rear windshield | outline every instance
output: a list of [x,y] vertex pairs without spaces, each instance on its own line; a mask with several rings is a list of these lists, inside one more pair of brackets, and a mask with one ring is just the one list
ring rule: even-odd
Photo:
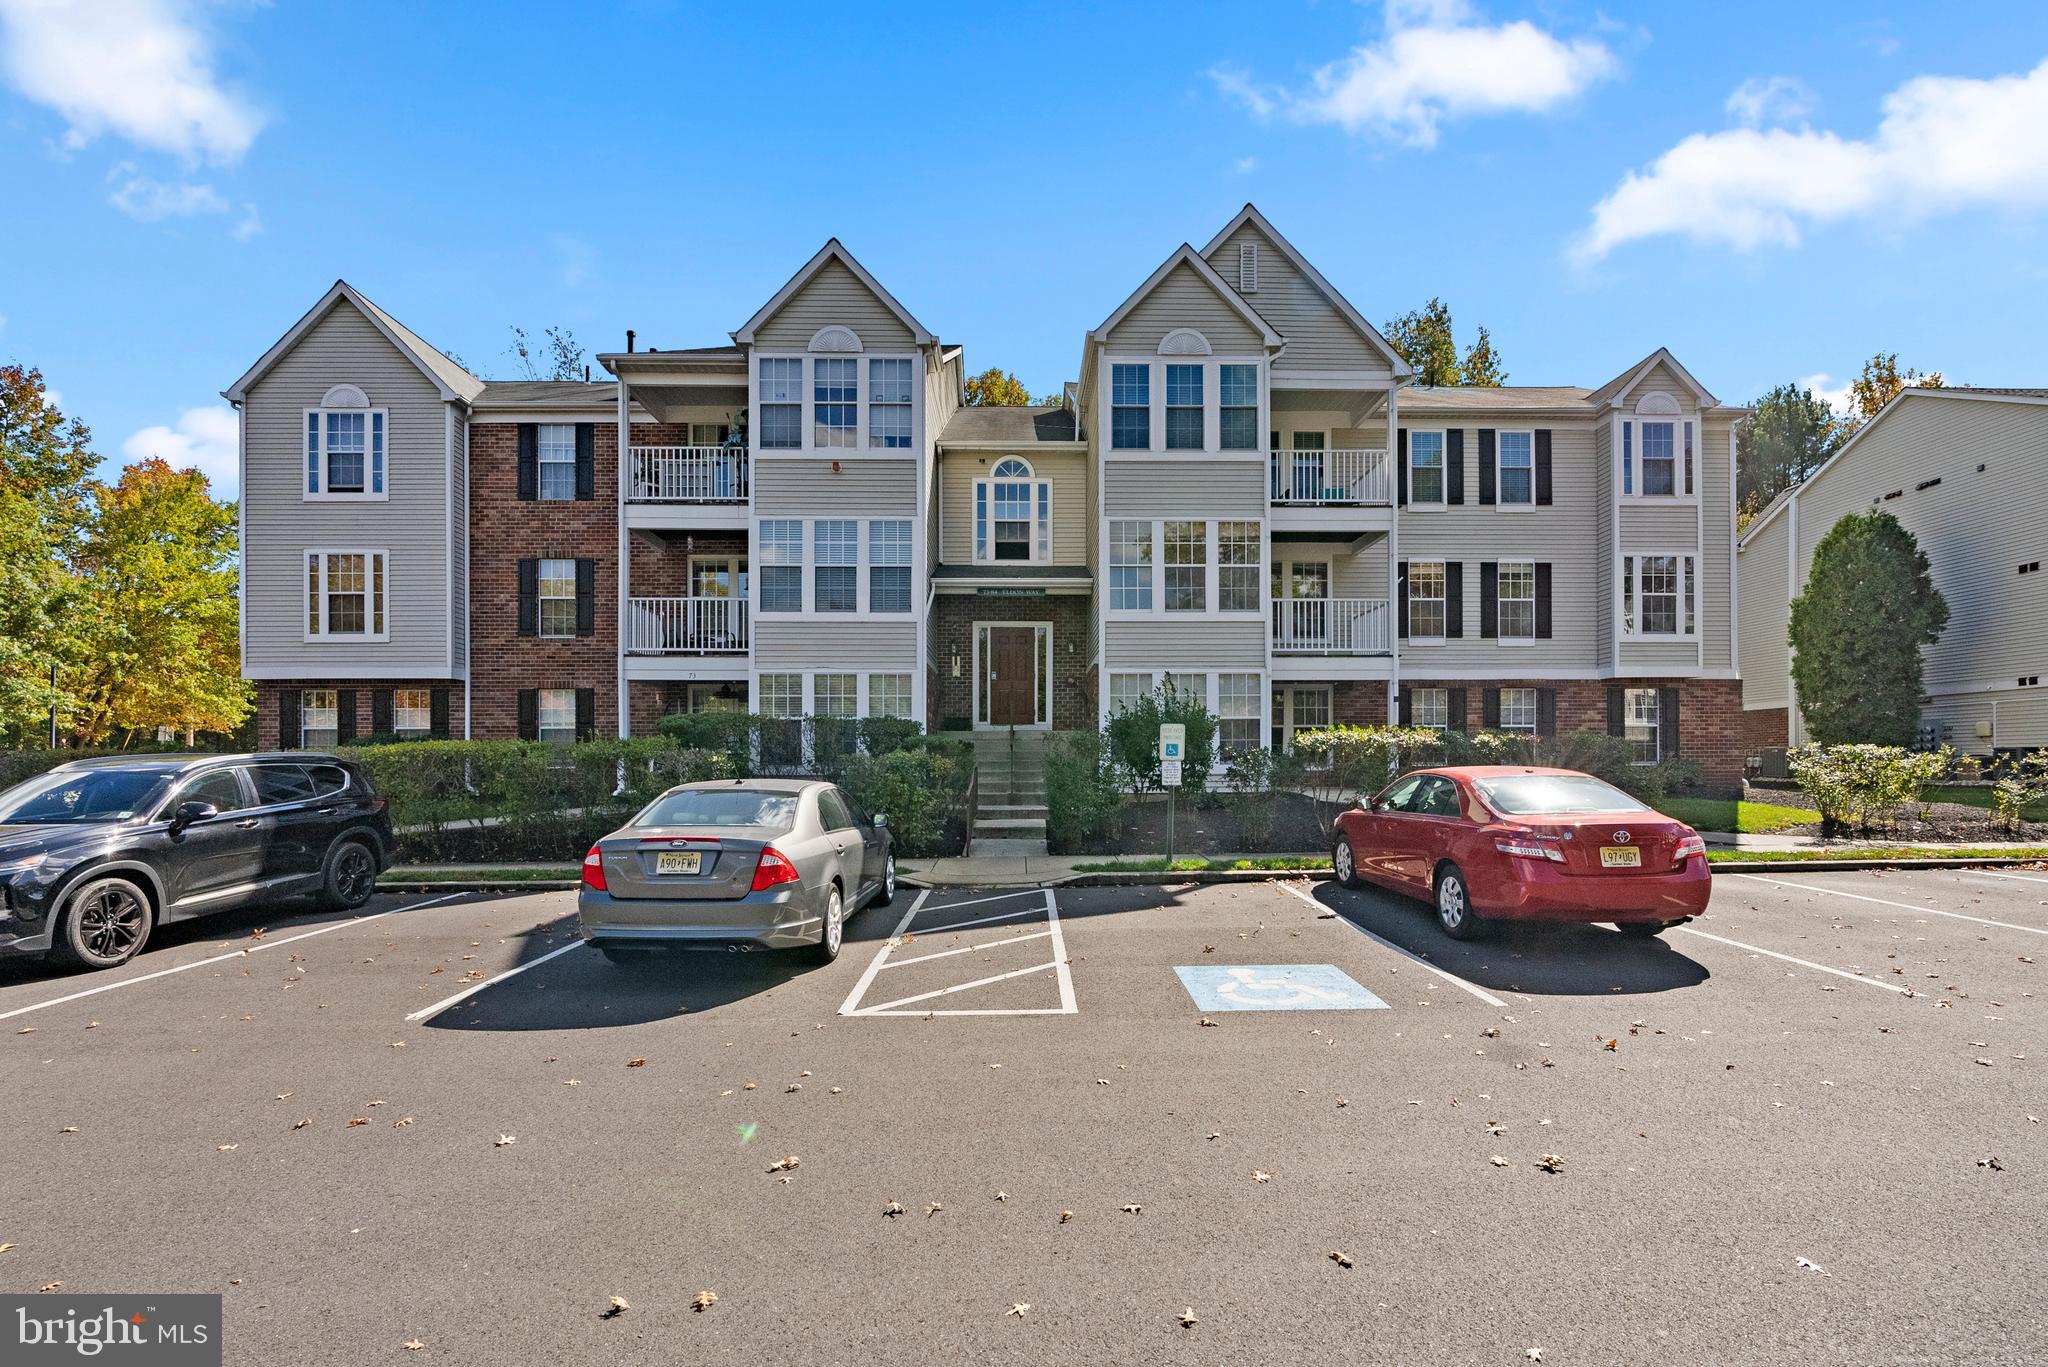
[[151,805],[149,800],[173,776],[169,773],[144,770],[110,770],[106,771],[63,771],[48,773],[0,794],[0,824],[53,824],[115,822],[125,820]]
[[632,824],[639,827],[723,827],[758,826],[785,829],[793,828],[798,801],[796,794],[731,788],[685,790],[663,795],[641,812]]
[[1652,810],[1643,803],[1605,782],[1589,776],[1518,775],[1478,780],[1475,785],[1492,808],[1509,815],[1567,814],[1601,812],[1635,812]]

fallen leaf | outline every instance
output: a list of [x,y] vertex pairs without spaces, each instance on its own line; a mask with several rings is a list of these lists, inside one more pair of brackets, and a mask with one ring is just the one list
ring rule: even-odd
[[1500,1029],[1496,1026],[1491,1026],[1481,1032],[1482,1036],[1488,1038],[1498,1038],[1501,1034]]
[[1490,1160],[1491,1164],[1497,1167],[1505,1167],[1509,1166],[1509,1160],[1500,1155],[1493,1155]]
[[1014,1304],[1004,1313],[1008,1316],[1022,1318],[1031,1308],[1030,1303],[1019,1302]]
[[1618,1039],[1614,1038],[1610,1038],[1605,1043],[1603,1048],[1608,1051],[1616,1051],[1618,1048]]
[[369,1120],[367,1117],[351,1118],[347,1123],[348,1127],[365,1126],[369,1124]]
[[789,1155],[770,1164],[766,1171],[772,1173],[795,1169],[800,1166],[800,1158],[795,1155]]
[[62,1280],[51,1282],[40,1287],[39,1291],[45,1293],[52,1292],[60,1288],[63,1284]]
[[940,1203],[935,1201],[928,1203],[925,1209],[928,1219],[944,1210],[944,1206]]
[[288,1090],[287,1092],[276,1095],[274,1099],[280,1101],[288,1099],[295,1094]]
[[1205,954],[1211,954],[1215,952],[1216,946],[1205,944],[1202,948],[1201,952]]
[[608,1307],[602,1318],[613,1318],[623,1313],[631,1308],[629,1301],[624,1297],[612,1294],[609,1298]]
[[1071,1221],[1074,1217],[1072,1210],[1062,1210],[1059,1214],[1059,1223],[1063,1224]]
[[37,1032],[37,1027],[28,1026],[19,1028],[16,1033],[20,1035],[32,1034]]
[[885,1204],[882,1214],[891,1218],[904,1214],[905,1210],[898,1202],[891,1200]]
[[1102,1085],[1106,1086],[1111,1084],[1107,1078],[1098,1078],[1096,1081],[1097,1085]]
[[501,1134],[495,1142],[495,1146],[500,1147],[509,1146],[516,1143],[516,1136],[508,1134]]
[[1542,1361],[1542,1352],[1541,1348],[1532,1346],[1525,1350],[1525,1358],[1528,1360],[1538,1362]]
[[388,1104],[383,1100],[379,1099],[368,1102],[367,1106],[374,1108]]
[[843,1088],[838,1086],[834,1086],[829,1089],[829,1093],[835,1095],[842,1094]]
[[217,1145],[217,1151],[224,1152],[229,1152],[234,1151],[238,1148],[238,1144],[227,1144]]
[[1214,1028],[1218,1027],[1218,1023],[1204,1016],[1198,1020],[1198,1026]]
[[1565,1161],[1562,1155],[1547,1153],[1539,1158],[1537,1166],[1548,1172],[1557,1173],[1561,1172]]
[[295,1122],[292,1128],[295,1130],[302,1129],[311,1125],[315,1122],[313,1117],[304,1117]]
[[1142,1205],[1137,1203],[1129,1203],[1118,1208],[1123,1212],[1135,1215],[1142,1212]]
[[580,1079],[573,1078],[564,1079],[562,1085],[573,1087],[581,1085]]
[[1329,1259],[1337,1263],[1340,1267],[1349,1268],[1353,1266],[1353,1261],[1349,1255],[1339,1250],[1331,1250],[1327,1255]]
[[794,1093],[802,1090],[802,1085],[799,1083],[791,1083],[785,1089],[785,1093]]
[[994,1199],[998,1201],[1007,1201],[1008,1197],[1007,1192],[999,1189],[994,1195]]
[[402,1344],[403,1348],[408,1351],[419,1351],[424,1349],[426,1345],[420,1340],[416,1338],[407,1341]]
[[1827,1271],[1804,1256],[1796,1257],[1796,1267],[1811,1271],[1823,1276],[1832,1276]]
[[393,1127],[396,1128],[408,1127],[414,1124],[414,1117],[410,1116],[405,1116],[398,1119],[393,1122]]
[[0,1243],[0,1254],[4,1254],[16,1247],[16,1244],[9,1242]]
[[1185,1308],[1178,1318],[1180,1324],[1184,1327],[1191,1327],[1198,1322],[1191,1306]]
[[750,1081],[743,1084],[743,1090],[752,1090],[756,1089],[757,1085],[755,1082]]
[[1250,1179],[1255,1183],[1263,1184],[1269,1182],[1272,1175],[1261,1170],[1254,1170],[1250,1175]]
[[73,1134],[81,1132],[77,1125],[62,1127],[59,1132],[65,1134]]
[[2003,1171],[2003,1165],[1997,1154],[1978,1160],[1977,1165],[1995,1171]]
[[632,1068],[644,1067],[646,1063],[645,1058],[633,1058],[628,1060],[625,1066]]
[[719,1298],[715,1291],[705,1290],[700,1292],[691,1302],[694,1313],[701,1313],[717,1303]]

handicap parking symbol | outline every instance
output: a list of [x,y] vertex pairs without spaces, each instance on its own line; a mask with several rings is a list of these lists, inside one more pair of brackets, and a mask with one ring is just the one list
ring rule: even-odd
[[1177,966],[1175,971],[1198,1008],[1205,1011],[1292,1010],[1358,1010],[1387,1009],[1387,1004],[1335,966],[1324,964],[1298,964],[1290,965],[1217,965]]

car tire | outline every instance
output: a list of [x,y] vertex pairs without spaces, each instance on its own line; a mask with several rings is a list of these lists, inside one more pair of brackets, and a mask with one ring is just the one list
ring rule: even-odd
[[1344,888],[1356,890],[1363,884],[1357,872],[1355,857],[1348,837],[1340,832],[1333,843],[1332,864],[1334,881]]
[[1639,939],[1651,939],[1659,936],[1677,922],[1635,921],[1632,922],[1615,923],[1618,931],[1624,935]]
[[149,898],[141,887],[129,879],[112,876],[92,879],[82,884],[69,898],[63,920],[52,940],[51,957],[59,962],[94,970],[118,967],[133,958],[146,943],[154,923],[154,914]]
[[353,910],[365,904],[374,893],[378,871],[376,854],[361,840],[350,838],[337,841],[328,851],[322,870],[321,898],[326,905],[336,910]]
[[822,965],[832,963],[838,956],[843,940],[845,918],[844,911],[844,897],[837,882],[828,885],[826,891],[826,904],[819,942],[807,951],[812,962]]
[[883,876],[871,901],[871,906],[886,907],[892,904],[895,898],[897,877],[896,861],[892,850],[886,858]]
[[1446,865],[1439,872],[1435,884],[1434,907],[1438,925],[1454,940],[1471,940],[1480,933],[1479,917],[1472,905],[1468,886],[1461,871],[1454,865]]

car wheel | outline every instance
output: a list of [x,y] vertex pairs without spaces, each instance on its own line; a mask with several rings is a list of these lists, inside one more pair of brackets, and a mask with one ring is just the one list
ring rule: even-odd
[[1348,837],[1340,833],[1333,846],[1332,865],[1335,882],[1346,888],[1355,889],[1362,884],[1356,869],[1355,858]]
[[1623,934],[1632,938],[1649,939],[1660,935],[1673,924],[1657,921],[1636,921],[1633,922],[1616,923],[1616,929]]
[[820,964],[829,964],[837,958],[843,941],[844,923],[844,902],[838,883],[832,883],[826,888],[826,903],[820,940],[810,951],[811,960]]
[[125,878],[108,877],[93,880],[80,887],[70,900],[62,927],[53,941],[52,956],[62,961],[96,970],[115,967],[132,959],[146,942],[153,925],[153,912],[143,889]]
[[330,848],[323,866],[322,897],[327,904],[335,909],[352,910],[364,905],[374,893],[378,870],[376,858],[367,845],[358,840],[348,839],[338,842]]
[[883,875],[871,905],[886,907],[894,901],[896,891],[897,875],[895,856],[892,851],[886,858]]
[[1454,866],[1447,866],[1438,874],[1435,896],[1436,917],[1444,932],[1454,939],[1469,940],[1479,934],[1479,919],[1471,903],[1469,891],[1461,871]]

